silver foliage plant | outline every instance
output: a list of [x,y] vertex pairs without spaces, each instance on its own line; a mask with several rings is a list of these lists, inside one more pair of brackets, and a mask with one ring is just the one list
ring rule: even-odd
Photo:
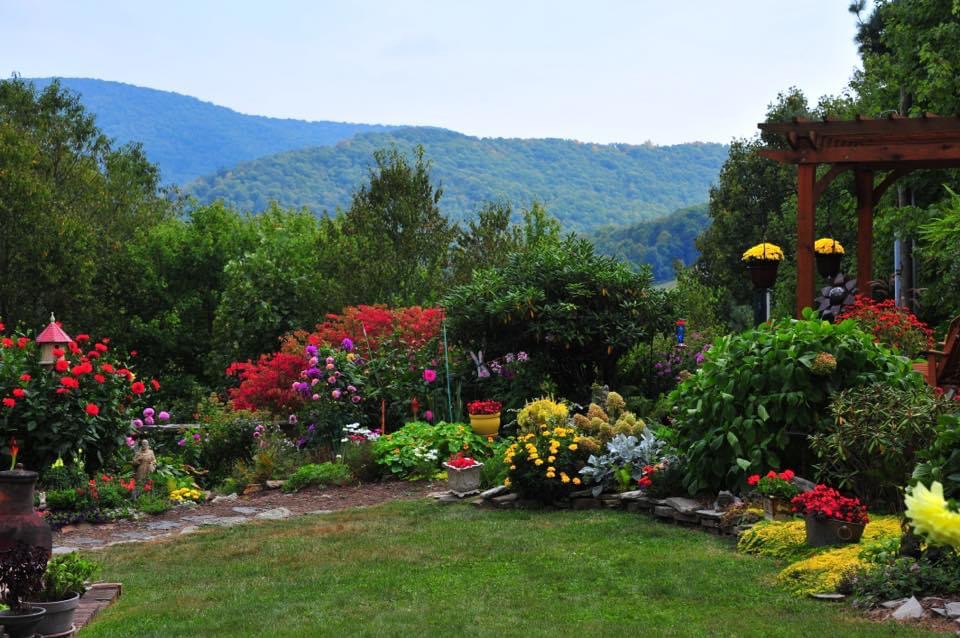
[[641,432],[640,438],[618,434],[607,444],[607,453],[600,456],[591,455],[586,466],[579,470],[586,485],[590,486],[593,495],[598,496],[615,481],[622,490],[630,483],[637,481],[642,475],[644,466],[656,464],[660,460],[664,445],[648,428]]

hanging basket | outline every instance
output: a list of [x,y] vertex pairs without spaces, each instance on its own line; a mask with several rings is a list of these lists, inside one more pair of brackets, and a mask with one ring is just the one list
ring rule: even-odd
[[773,287],[775,283],[780,262],[779,260],[752,260],[746,263],[746,267],[750,274],[754,287],[760,289],[768,289]]
[[831,279],[835,277],[839,274],[843,255],[842,253],[815,253],[815,258],[817,270],[821,277],[827,279]]

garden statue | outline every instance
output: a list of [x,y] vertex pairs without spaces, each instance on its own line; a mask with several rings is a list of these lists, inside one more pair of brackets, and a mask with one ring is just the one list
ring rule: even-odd
[[135,486],[136,494],[139,495],[141,488],[147,481],[150,474],[155,471],[157,466],[155,454],[150,447],[148,440],[144,439],[140,441],[140,447],[134,457],[132,464],[134,468],[136,481]]

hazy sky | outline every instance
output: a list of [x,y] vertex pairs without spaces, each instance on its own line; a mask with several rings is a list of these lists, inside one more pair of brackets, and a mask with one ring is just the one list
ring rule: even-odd
[[1,75],[94,77],[184,93],[246,113],[315,120],[436,125],[479,136],[558,137],[589,141],[669,144],[697,140],[727,142],[733,137],[750,136],[776,93],[796,84],[811,98],[841,92],[858,62],[853,43],[855,18],[846,12],[849,0],[591,0],[573,1],[493,0],[273,1],[135,0],[0,0],[0,71]]

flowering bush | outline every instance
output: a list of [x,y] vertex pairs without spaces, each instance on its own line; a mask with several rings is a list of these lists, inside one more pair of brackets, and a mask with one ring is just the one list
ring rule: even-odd
[[442,422],[434,425],[424,422],[410,422],[395,432],[379,437],[373,444],[373,451],[376,462],[385,467],[395,476],[402,477],[432,476],[440,469],[441,459],[448,458],[458,452],[471,453],[475,456],[486,457],[490,446],[487,440],[474,434],[469,425]]
[[479,400],[467,403],[467,410],[469,415],[493,415],[498,413],[501,411],[502,405],[500,402],[492,400],[487,400],[483,401]]
[[848,307],[838,317],[838,321],[850,319],[854,321],[865,331],[872,335],[875,342],[894,347],[907,356],[914,357],[920,353],[931,348],[933,344],[933,331],[906,308],[897,307],[893,299],[877,302],[867,296],[857,295],[854,304]]
[[362,390],[364,381],[358,360],[353,353],[341,348],[311,345],[306,346],[304,363],[307,367],[301,371],[298,379],[290,387],[303,398],[302,407],[295,413],[288,416],[288,424],[297,428],[300,434],[295,443],[302,448],[310,443],[328,447],[332,451],[337,447],[344,423],[357,422],[361,414]]
[[754,474],[747,478],[747,484],[756,487],[756,491],[761,494],[772,498],[791,499],[798,494],[799,490],[791,481],[796,476],[793,470],[788,469],[780,473],[770,470],[763,478],[758,474]]
[[834,489],[822,484],[817,484],[813,490],[801,493],[792,498],[793,511],[802,515],[808,515],[820,519],[828,518],[863,525],[869,522],[866,506],[861,503],[859,499],[855,498],[844,497]]
[[187,501],[198,502],[204,499],[203,494],[197,487],[181,487],[174,490],[169,493],[169,499],[176,503],[181,503]]
[[741,257],[742,261],[781,261],[785,258],[782,249],[778,246],[774,244],[765,242],[753,246],[744,252]]
[[573,427],[555,427],[521,435],[506,451],[503,459],[509,469],[505,485],[513,487],[521,496],[550,503],[578,488],[582,481],[578,475],[586,460],[586,452],[579,447],[580,436]]
[[[89,335],[81,334],[64,348],[54,348],[55,363],[49,367],[40,366],[39,349],[34,340],[24,335],[0,336],[0,393],[3,398],[0,412],[0,441],[18,440],[21,460],[26,467],[44,469],[61,457],[70,462],[83,449],[86,471],[97,471],[125,442],[131,431],[129,414],[138,412],[145,404],[148,397],[161,386],[157,380],[142,381],[111,351],[109,337],[94,341]],[[0,335],[4,328],[0,323]]]
[[404,307],[392,309],[382,305],[361,305],[345,308],[341,314],[328,314],[325,321],[317,326],[315,332],[297,331],[285,339],[282,351],[296,353],[309,343],[317,345],[342,346],[347,340],[361,357],[368,359],[375,358],[381,346],[392,341],[399,341],[412,350],[419,349],[439,336],[443,313],[439,308]]
[[518,414],[517,420],[521,433],[534,433],[560,426],[566,425],[569,410],[565,403],[555,401],[549,398],[544,398],[528,402]]
[[667,498],[683,492],[683,484],[684,462],[679,456],[671,455],[662,458],[659,462],[643,467],[641,477],[637,480],[637,484],[650,498]]
[[304,368],[304,358],[302,352],[297,354],[282,352],[261,356],[257,362],[234,362],[226,370],[227,375],[236,377],[240,380],[239,386],[230,390],[230,397],[234,408],[238,410],[264,410],[276,415],[285,415],[298,409],[303,403],[305,397],[293,388],[292,384],[298,380]]

